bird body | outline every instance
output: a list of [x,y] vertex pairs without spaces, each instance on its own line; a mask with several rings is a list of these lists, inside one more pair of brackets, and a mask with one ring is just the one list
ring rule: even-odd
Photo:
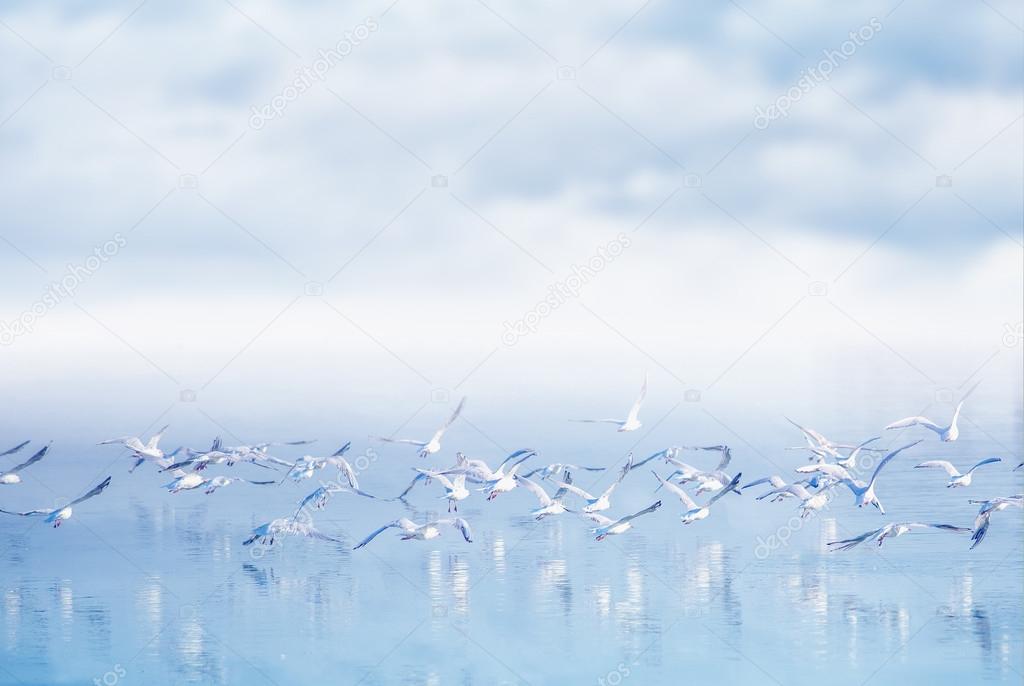
[[942,442],[951,442],[956,440],[959,436],[958,420],[965,401],[977,387],[979,383],[975,383],[964,395],[955,408],[952,418],[948,425],[940,425],[924,416],[907,417],[892,423],[885,427],[888,430],[899,429],[914,426],[921,426],[935,432]]
[[923,462],[915,466],[915,468],[939,468],[944,470],[950,477],[946,488],[965,487],[971,485],[973,472],[982,465],[1001,462],[1001,458],[994,457],[981,460],[964,473],[960,473],[953,464],[945,460],[931,460]]
[[647,390],[647,376],[645,372],[639,396],[634,403],[625,419],[574,419],[569,421],[584,423],[605,423],[617,425],[617,432],[627,432],[634,431],[642,426],[638,418],[639,411],[645,398]]
[[616,520],[611,519],[598,513],[588,513],[584,515],[600,526],[592,529],[592,533],[596,534],[595,540],[600,541],[610,535],[619,535],[628,531],[633,528],[632,521],[637,518],[646,514],[652,513],[662,506],[662,502],[660,500],[645,508],[635,513]]

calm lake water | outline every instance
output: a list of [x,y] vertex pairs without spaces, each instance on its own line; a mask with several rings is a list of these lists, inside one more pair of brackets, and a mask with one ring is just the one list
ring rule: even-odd
[[[360,551],[350,547],[378,525],[402,515],[421,520],[430,510],[445,515],[437,484],[414,492],[409,506],[338,495],[316,519],[316,526],[348,544],[289,538],[269,548],[241,546],[250,527],[286,513],[316,482],[265,487],[237,484],[208,497],[199,491],[171,495],[158,488],[169,480],[148,465],[129,475],[127,459],[95,447],[76,453],[55,443],[54,455],[25,473],[26,483],[0,491],[3,508],[33,508],[52,502],[57,484],[85,485],[109,473],[115,477],[109,492],[77,508],[73,518],[57,531],[34,519],[0,518],[0,682],[7,684],[295,684],[674,684],[684,682],[772,684],[1022,683],[1024,599],[1021,511],[996,514],[987,541],[970,552],[968,535],[921,533],[831,554],[824,543],[904,519],[970,525],[977,508],[966,500],[1024,492],[1024,470],[1012,473],[1022,449],[1012,410],[987,416],[987,434],[966,426],[961,441],[945,447],[923,430],[885,438],[884,445],[924,437],[926,442],[890,463],[877,487],[889,515],[854,508],[844,488],[825,513],[799,523],[793,503],[756,502],[749,491],[717,503],[709,519],[683,527],[679,501],[659,491],[648,468],[632,472],[614,496],[612,514],[627,514],[663,497],[663,509],[638,521],[633,532],[596,543],[586,524],[570,514],[537,522],[524,515],[536,502],[523,488],[488,503],[474,494],[459,511],[474,526],[475,542],[466,545],[452,528],[432,542],[402,542],[390,531]],[[744,435],[762,438],[734,443],[734,466],[747,480],[804,464],[802,454],[780,450],[800,437],[783,426],[744,428]],[[407,451],[389,448],[360,476],[366,490],[394,495],[408,480],[407,466],[424,464]],[[920,459],[947,457],[969,464],[989,454],[1004,455],[1004,463],[981,469],[968,489],[946,490],[943,472],[912,469]],[[633,440],[615,436],[559,457],[614,465]],[[266,471],[239,464],[223,472],[265,479]],[[612,477],[579,473],[577,483],[598,488]],[[686,461],[711,468],[717,455],[692,452]],[[835,436],[843,440],[873,435],[869,425]],[[454,447],[448,446],[431,464],[449,464]],[[638,455],[665,447],[645,441]],[[288,457],[303,454],[292,447],[278,452]]]

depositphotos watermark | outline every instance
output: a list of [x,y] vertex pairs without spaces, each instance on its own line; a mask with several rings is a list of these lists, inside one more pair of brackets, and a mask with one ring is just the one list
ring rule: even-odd
[[884,27],[879,19],[872,17],[869,22],[855,31],[850,31],[848,40],[844,41],[837,50],[823,50],[824,57],[814,66],[801,70],[800,77],[795,84],[766,108],[757,106],[753,123],[756,129],[766,130],[774,120],[789,116],[789,111],[793,104],[800,100],[822,82],[830,79],[833,71],[852,57],[860,47],[873,38]]
[[84,259],[81,264],[67,264],[65,276],[48,284],[40,298],[14,319],[9,321],[0,321],[0,345],[5,346],[11,345],[18,337],[32,333],[38,321],[65,299],[73,296],[80,285],[99,270],[102,266],[119,253],[127,243],[127,239],[119,231],[109,240],[94,248],[93,254]]
[[310,64],[295,70],[296,77],[263,107],[252,106],[248,125],[254,130],[261,130],[268,121],[275,119],[282,115],[289,105],[311,88],[318,81],[324,81],[329,71],[337,64],[344,60],[360,44],[380,28],[375,18],[369,17],[350,31],[346,31],[336,45],[328,50],[320,49],[318,53],[319,57]]
[[503,322],[505,329],[501,336],[501,340],[504,345],[510,347],[514,345],[522,338],[537,331],[539,323],[571,298],[577,298],[586,284],[618,257],[631,245],[631,241],[625,233],[619,233],[614,239],[605,245],[598,247],[593,255],[582,265],[573,264],[570,275],[548,286],[547,293],[536,305],[519,319]]

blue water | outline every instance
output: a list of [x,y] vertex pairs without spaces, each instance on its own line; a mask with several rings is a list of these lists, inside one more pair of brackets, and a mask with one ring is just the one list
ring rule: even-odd
[[[1022,450],[1012,412],[985,415],[986,433],[965,424],[960,442],[944,446],[923,431],[885,437],[885,445],[921,436],[927,441],[887,467],[877,489],[890,515],[855,508],[845,488],[822,515],[797,523],[794,505],[730,496],[713,507],[710,519],[683,527],[679,502],[659,492],[647,468],[631,473],[614,496],[612,514],[626,514],[663,496],[662,510],[637,522],[635,531],[597,543],[582,521],[568,514],[538,522],[523,515],[536,503],[523,488],[488,503],[474,494],[459,511],[474,526],[475,542],[467,545],[452,528],[432,542],[402,542],[389,531],[360,551],[349,548],[378,525],[402,515],[417,519],[446,510],[437,485],[413,492],[410,507],[338,495],[314,522],[347,545],[287,537],[270,548],[240,545],[251,527],[286,513],[316,482],[265,487],[236,484],[213,495],[192,492],[170,495],[158,487],[169,480],[147,465],[128,475],[129,461],[114,449],[55,443],[53,455],[24,473],[26,483],[0,491],[4,509],[38,507],[75,494],[108,473],[115,478],[107,493],[76,508],[74,517],[57,531],[34,519],[0,518],[0,683],[9,684],[278,684],[584,684],[766,683],[770,684],[1021,683],[1024,671],[1022,518],[1019,510],[998,513],[985,543],[970,552],[968,536],[922,532],[844,552],[826,553],[824,542],[878,527],[888,521],[923,519],[969,526],[976,508],[966,500],[1024,492],[1024,471],[1011,473]],[[782,422],[750,426],[742,420],[731,425],[745,440],[719,432],[734,445],[734,468],[753,478],[802,464],[802,455],[780,449],[800,438]],[[360,477],[368,491],[394,494],[409,480],[406,467],[421,464],[410,450],[386,447]],[[643,435],[624,437],[603,435],[556,457],[614,465],[636,440],[638,455],[664,447]],[[969,464],[986,454],[1004,455],[1004,463],[979,470],[970,489],[946,490],[942,472],[911,469],[919,459],[946,457]],[[857,421],[835,439],[865,438],[878,427]],[[263,479],[265,471],[239,464],[219,471]],[[451,443],[430,464],[449,464],[459,433],[453,430]],[[600,488],[611,476],[579,474],[578,484]],[[717,455],[693,453],[687,461],[712,467]],[[473,454],[490,459],[500,451],[483,443]],[[291,447],[278,454],[297,457],[303,450]]]

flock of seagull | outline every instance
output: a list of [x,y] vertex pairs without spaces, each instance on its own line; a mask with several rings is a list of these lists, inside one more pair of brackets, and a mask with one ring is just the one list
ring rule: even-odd
[[[855,444],[832,442],[819,432],[789,420],[802,433],[804,445],[787,448],[808,453],[808,464],[797,467],[790,483],[776,474],[741,483],[742,473],[728,474],[733,454],[728,446],[672,446],[636,462],[630,453],[613,482],[600,492],[590,492],[573,482],[573,473],[607,471],[607,467],[554,463],[525,467],[539,455],[531,449],[516,450],[493,469],[486,462],[457,452],[454,464],[443,469],[414,467],[415,477],[397,497],[383,497],[361,490],[356,471],[345,456],[351,447],[349,442],[329,456],[305,456],[293,461],[271,455],[271,447],[307,445],[308,440],[225,447],[218,437],[205,451],[181,447],[166,454],[159,446],[167,426],[145,441],[132,435],[102,441],[99,445],[121,445],[133,458],[129,473],[148,461],[174,479],[164,486],[170,494],[202,489],[207,495],[236,482],[260,486],[310,480],[330,467],[338,477],[321,485],[299,501],[294,512],[256,527],[242,543],[271,545],[284,536],[300,536],[343,543],[313,527],[310,510],[323,510],[335,494],[346,493],[378,500],[405,502],[414,489],[439,484],[451,516],[417,523],[404,516],[382,525],[353,547],[359,550],[388,530],[395,529],[402,540],[431,540],[452,526],[468,542],[473,542],[470,524],[457,514],[459,503],[476,491],[489,501],[520,487],[536,498],[538,505],[528,513],[537,520],[567,513],[589,520],[596,541],[631,531],[635,521],[662,508],[661,499],[626,516],[607,516],[615,490],[629,474],[653,461],[672,471],[664,475],[651,468],[657,487],[674,496],[682,506],[681,521],[685,526],[709,517],[711,507],[731,493],[738,495],[750,488],[770,486],[755,499],[795,502],[801,518],[825,509],[844,485],[849,490],[857,507],[871,506],[886,515],[876,489],[881,471],[894,459],[923,441],[917,440],[888,451],[872,446],[880,435]],[[1024,494],[967,502],[981,506],[971,527],[921,522],[891,522],[855,537],[826,543],[830,550],[847,550],[867,541],[883,542],[918,529],[971,534],[972,550],[986,537],[993,514],[1011,507],[1024,508]],[[105,491],[112,480],[109,476],[81,496],[60,507],[17,511],[0,509],[0,513],[25,517],[41,517],[56,528],[72,516],[73,508]],[[923,416],[910,417],[888,424],[886,431],[921,427],[934,432],[942,443],[958,440],[958,420],[965,400],[977,388],[977,383],[960,400],[948,425],[941,425]],[[414,446],[422,459],[440,452],[442,438],[464,409],[465,397],[429,440],[370,436],[373,440]],[[1002,461],[998,456],[982,459],[963,472],[947,460],[927,460],[915,465],[920,469],[942,469],[948,474],[947,488],[970,487],[975,470]],[[646,374],[639,395],[624,419],[574,419],[569,421],[614,424],[620,433],[640,429],[639,413],[647,392]],[[230,467],[243,462],[275,473],[274,478],[257,479],[205,474],[210,465]],[[48,443],[23,462],[0,472],[0,486],[21,484],[20,472],[44,459],[50,447]],[[688,451],[717,453],[719,459],[714,469],[703,470],[679,459]],[[27,440],[1,453],[2,459],[20,452],[31,442]],[[867,483],[855,477],[859,469],[874,467]]]

